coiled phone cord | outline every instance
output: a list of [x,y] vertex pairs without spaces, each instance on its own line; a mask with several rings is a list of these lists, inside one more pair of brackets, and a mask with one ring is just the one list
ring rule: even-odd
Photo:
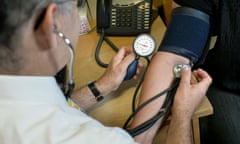
[[103,62],[102,61],[99,56],[101,46],[102,46],[103,41],[104,41],[116,52],[119,50],[117,46],[112,43],[110,39],[109,39],[105,36],[105,32],[103,28],[97,45],[95,53],[95,58],[97,63],[102,67],[107,68],[108,66],[109,65]]

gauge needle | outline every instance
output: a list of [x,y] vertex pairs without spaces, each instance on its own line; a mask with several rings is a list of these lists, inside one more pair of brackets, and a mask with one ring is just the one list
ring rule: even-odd
[[143,45],[141,46],[147,47],[147,45],[143,44],[138,42],[138,44]]

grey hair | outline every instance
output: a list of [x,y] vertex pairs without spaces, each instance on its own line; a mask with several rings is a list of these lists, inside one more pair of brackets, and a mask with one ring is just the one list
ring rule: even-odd
[[[69,1],[75,1],[73,0],[2,0],[0,7],[0,17],[1,21],[0,26],[0,46],[3,46],[10,47],[12,34],[13,36],[17,29],[19,27],[25,22],[30,19],[32,15],[36,14],[39,10],[44,9],[48,4],[52,2],[59,3],[63,3]],[[82,5],[84,0],[78,0],[78,4]],[[59,7],[61,8],[60,4]]]
[[[12,63],[19,60],[15,54],[14,56],[14,51],[15,53],[16,49],[12,47],[17,43],[12,40],[18,39],[20,33],[17,31],[21,31],[21,26],[29,20],[30,20],[32,16],[38,14],[46,8],[49,4],[50,3],[57,3],[59,7],[60,12],[66,9],[67,11],[71,9],[71,5],[69,5],[69,7],[61,5],[61,3],[64,3],[70,1],[76,1],[74,0],[3,0],[1,1],[0,10],[0,21],[1,19],[0,26],[0,66],[4,66],[3,65],[7,66],[9,64],[5,63],[8,61]],[[81,6],[85,0],[76,0],[78,1],[78,5]]]

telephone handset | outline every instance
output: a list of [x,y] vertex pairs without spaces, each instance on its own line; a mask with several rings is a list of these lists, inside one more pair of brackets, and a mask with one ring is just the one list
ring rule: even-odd
[[109,6],[108,6],[110,2],[109,0],[97,0],[97,18],[96,16],[97,20],[97,29],[98,31],[102,29],[104,29],[108,27],[109,27],[110,23],[109,25]]
[[152,0],[97,0],[97,32],[99,33],[103,33],[107,35],[136,35],[142,33],[146,33],[150,32],[151,11],[152,5]]

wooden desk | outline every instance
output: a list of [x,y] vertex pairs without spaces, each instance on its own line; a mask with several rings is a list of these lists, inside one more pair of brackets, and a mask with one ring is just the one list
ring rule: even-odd
[[[138,82],[137,80],[131,80],[123,82],[123,83],[118,90],[112,93],[104,100],[105,102],[97,104],[90,112],[89,114],[104,124],[110,126],[117,126],[121,127],[131,112],[131,107],[132,97],[136,86]],[[94,57],[95,49],[99,39],[99,36],[94,29],[93,31],[88,34],[80,36],[79,41],[77,48],[75,52],[74,73],[74,77],[77,88],[88,83],[88,82],[99,78],[105,69],[97,65]],[[207,116],[213,113],[211,105],[206,98],[203,103],[196,113],[194,114],[192,122],[193,122],[193,127],[195,143],[200,143],[199,136],[199,125],[198,121],[199,117]],[[151,34],[156,40],[158,46],[160,43],[162,38],[165,31],[165,27],[160,18],[157,18],[152,25],[152,29]],[[116,53],[105,43],[103,43],[100,53],[100,57],[104,62],[108,63],[112,57]],[[131,46],[132,42],[135,37],[111,37],[110,39],[118,46]],[[159,141],[164,141],[165,136],[167,132],[160,132],[155,141],[159,143]],[[166,127],[160,130],[162,131],[166,131]]]

